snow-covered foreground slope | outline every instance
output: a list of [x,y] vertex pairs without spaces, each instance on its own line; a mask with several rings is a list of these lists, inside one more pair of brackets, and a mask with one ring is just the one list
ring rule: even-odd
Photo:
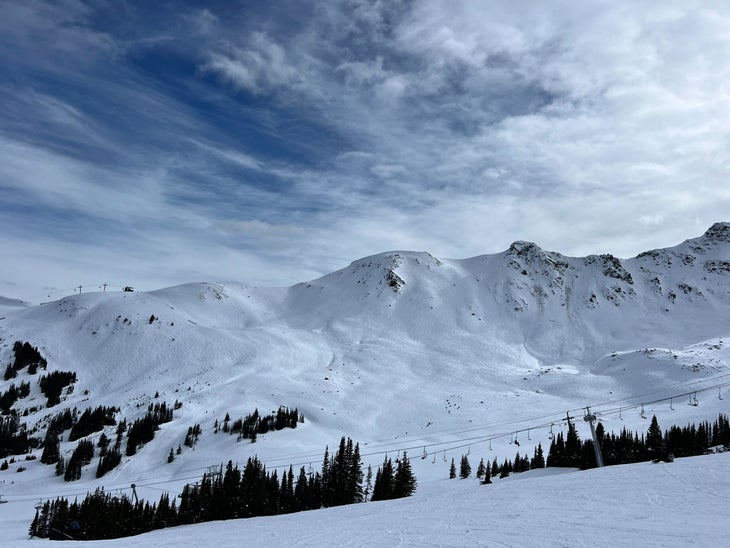
[[[282,516],[210,523],[168,529],[130,538],[101,542],[88,542],[84,546],[135,547],[139,545],[176,548],[180,546],[321,547],[381,547],[386,546],[441,547],[488,546],[523,547],[614,547],[631,546],[654,547],[681,546],[714,547],[730,545],[730,453],[675,460],[672,464],[643,463],[583,471],[549,469],[525,473],[501,480],[490,486],[481,486],[470,480],[446,480],[427,482],[413,498],[377,503],[369,503]],[[4,546],[47,546],[49,541],[27,541],[14,533],[3,542]]]
[[[47,466],[21,457],[0,475],[0,491],[12,504],[0,505],[0,516],[15,504],[26,505],[25,532],[36,499],[82,494],[98,485],[127,491],[135,482],[141,497],[156,500],[163,490],[178,494],[186,481],[196,481],[208,466],[257,454],[270,468],[290,465],[318,468],[326,444],[332,448],[344,434],[361,443],[365,464],[380,465],[386,452],[393,456],[404,449],[415,457],[414,470],[424,492],[448,474],[447,461],[471,450],[473,457],[512,459],[518,447],[510,441],[519,437],[521,454],[531,455],[536,442],[548,447],[548,431],[564,429],[566,410],[576,417],[580,436],[589,437],[581,409],[589,404],[609,432],[626,427],[645,432],[655,412],[662,428],[716,418],[718,412],[728,413],[730,370],[730,223],[717,223],[699,238],[623,261],[605,255],[574,259],[519,241],[503,253],[462,260],[437,259],[427,253],[393,252],[365,258],[322,278],[288,288],[257,288],[231,284],[190,284],[147,293],[90,293],[0,314],[0,366],[12,361],[12,343],[18,339],[39,347],[51,371],[75,371],[79,380],[58,406],[47,409],[35,377],[22,370],[16,379],[0,382],[0,392],[12,383],[31,382],[31,394],[14,405],[31,431],[37,427],[40,438],[50,415],[71,407],[117,406],[128,422],[142,416],[150,402],[183,403],[150,443],[99,481],[95,477],[97,458],[83,470],[81,481],[65,483]],[[265,434],[254,444],[212,430],[215,420],[240,418],[257,408],[266,413],[281,405],[299,408],[306,421],[296,429]],[[168,452],[182,443],[188,428],[197,423],[204,429],[199,444],[167,463]],[[64,441],[61,447],[66,459],[77,444]]]

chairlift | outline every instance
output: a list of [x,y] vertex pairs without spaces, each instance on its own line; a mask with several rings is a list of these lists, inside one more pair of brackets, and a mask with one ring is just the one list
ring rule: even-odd
[[492,451],[492,440],[490,437],[489,442],[489,450]]
[[428,455],[428,454],[424,445],[423,452],[421,458],[424,459],[426,459]]
[[641,404],[641,408],[640,415],[641,418],[645,419],[647,418],[645,414],[644,406],[645,405]]
[[432,464],[435,464],[436,460],[436,454],[434,451],[433,456]]
[[527,439],[531,441],[530,430],[528,427],[528,434]]
[[552,423],[551,422],[550,429],[548,436],[548,439],[553,440],[554,438],[553,428],[554,424]]
[[443,453],[443,461],[446,462],[447,462],[447,457],[446,459],[445,450]]
[[5,503],[9,502],[7,500],[3,500],[3,496],[5,495],[0,494],[0,504]]
[[311,462],[310,462],[308,466],[308,475],[312,475],[314,472]]
[[689,405],[694,406],[698,406],[698,400],[697,402],[696,392],[694,393],[689,394]]
[[722,397],[721,388],[722,387],[718,387],[718,398],[719,400],[723,400],[724,398]]
[[518,433],[516,432],[515,431],[514,444],[517,445],[519,448],[520,444],[517,438],[518,438]]
[[622,408],[619,408],[619,419],[622,420],[623,420],[622,413]]
[[512,432],[510,435],[510,439],[509,444],[511,445],[513,443],[513,439],[514,435]]
[[673,398],[670,398],[670,410],[674,410],[673,405]]

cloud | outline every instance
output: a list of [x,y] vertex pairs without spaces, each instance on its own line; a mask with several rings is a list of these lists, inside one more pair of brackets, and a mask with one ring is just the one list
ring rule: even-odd
[[209,70],[217,73],[237,88],[256,94],[289,88],[300,88],[305,85],[301,70],[293,65],[289,60],[286,52],[280,45],[261,32],[254,32],[250,37],[246,48],[241,48],[229,43],[222,44],[222,51],[210,52],[210,61],[202,66],[202,70]]
[[[8,77],[0,87],[0,227],[7,236],[3,251],[18,269],[9,281],[33,280],[33,287],[42,287],[43,262],[68,271],[69,288],[86,272],[111,277],[107,264],[117,267],[125,281],[135,277],[162,285],[192,279],[241,279],[263,283],[293,283],[345,265],[357,257],[391,249],[426,249],[439,256],[462,257],[503,250],[515,239],[533,240],[544,247],[572,255],[608,252],[624,257],[692,237],[730,212],[728,136],[730,124],[730,7],[679,2],[552,2],[392,1],[287,2],[254,6],[121,4],[92,5],[71,0],[53,4],[30,1],[11,5],[0,22],[0,62]],[[79,265],[64,264],[63,255],[79,257]]]

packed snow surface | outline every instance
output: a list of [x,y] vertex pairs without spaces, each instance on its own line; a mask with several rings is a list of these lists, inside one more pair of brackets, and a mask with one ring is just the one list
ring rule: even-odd
[[[615,547],[626,546],[659,547],[678,546],[717,547],[730,545],[730,453],[678,459],[673,463],[643,463],[583,471],[547,469],[515,475],[483,487],[473,480],[441,480],[429,482],[412,498],[311,511],[282,516],[215,522],[167,529],[123,539],[86,542],[84,546],[177,548],[183,546],[313,547],[463,547],[467,546],[522,547]],[[48,541],[28,540],[12,528],[2,545],[17,547],[48,546]]]

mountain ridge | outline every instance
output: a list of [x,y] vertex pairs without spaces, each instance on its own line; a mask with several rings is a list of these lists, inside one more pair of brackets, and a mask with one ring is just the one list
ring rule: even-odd
[[[30,429],[44,428],[50,415],[62,409],[115,405],[129,422],[141,416],[149,403],[181,401],[175,420],[162,426],[154,441],[142,449],[145,459],[125,458],[113,478],[118,482],[156,474],[174,481],[188,470],[256,454],[265,460],[320,451],[344,434],[364,442],[408,440],[411,446],[450,440],[448,431],[513,421],[602,402],[620,400],[650,391],[669,396],[683,386],[729,373],[730,271],[722,268],[730,259],[730,223],[716,223],[702,236],[623,260],[607,254],[571,258],[519,240],[501,253],[458,259],[439,259],[426,252],[393,251],[365,257],[315,280],[281,288],[259,288],[241,284],[193,283],[147,292],[84,293],[44,304],[6,312],[0,319],[0,363],[11,363],[13,341],[30,341],[48,361],[48,371],[74,371],[78,378],[72,393],[62,395],[61,405],[48,409],[36,383],[31,383],[30,395],[14,405]],[[212,433],[214,420],[282,406],[297,407],[306,419],[298,429],[263,436],[256,444],[237,443],[233,437]],[[188,426],[201,423],[204,443],[160,469],[155,463],[165,463],[170,449],[181,444]],[[685,405],[671,410],[678,423],[694,416],[695,407]],[[36,379],[24,371],[15,379],[2,382],[2,386]],[[705,403],[701,411],[714,412],[724,403],[718,399]],[[495,451],[515,452],[505,441],[495,443]],[[73,446],[65,441],[62,448],[67,458]],[[644,419],[634,415],[633,422],[640,426]]]

